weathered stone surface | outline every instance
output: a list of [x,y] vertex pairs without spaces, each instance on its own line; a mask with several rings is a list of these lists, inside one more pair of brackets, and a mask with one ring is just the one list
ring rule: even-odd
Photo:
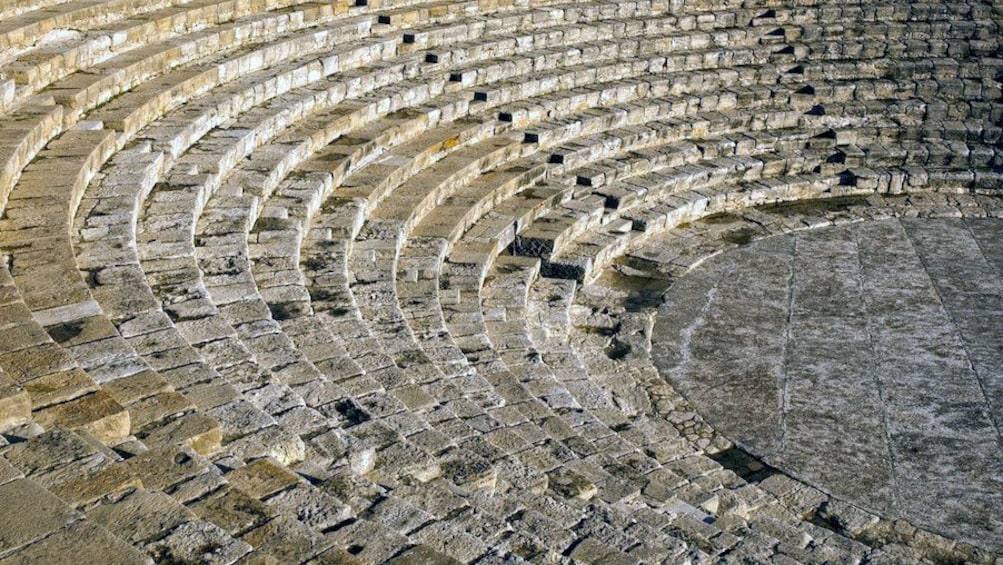
[[62,501],[29,479],[17,479],[0,486],[0,505],[13,519],[4,519],[0,525],[0,551],[8,552],[41,538],[63,527],[79,516]]
[[219,527],[207,522],[188,522],[179,526],[166,537],[151,544],[148,550],[156,562],[175,560],[225,564],[234,563],[241,557],[251,551],[252,547],[245,542],[232,539]]
[[[988,508],[1002,503],[992,478],[1001,464],[992,415],[1000,412],[995,399],[985,393],[998,385],[993,371],[982,371],[968,352],[1003,337],[1003,326],[988,324],[971,325],[974,304],[992,305],[1003,284],[983,254],[968,224],[978,225],[984,235],[997,223],[990,220],[905,220],[862,224],[764,240],[709,261],[671,288],[655,329],[654,357],[663,372],[719,430],[769,463],[881,515],[906,518],[933,530],[995,545],[999,527]],[[831,502],[821,514],[855,537],[878,521],[847,505]]]
[[182,524],[195,518],[194,514],[172,498],[160,492],[146,489],[137,489],[116,497],[111,497],[87,511],[88,518],[100,524],[110,531],[115,532],[121,539],[136,545],[141,545],[162,537]]
[[[0,560],[240,563],[713,563],[995,562],[999,553],[1000,311],[1003,109],[1000,8],[987,0],[817,2],[478,0],[438,1],[160,0],[6,0],[0,10],[0,485],[28,484],[45,515],[24,514],[24,533],[2,520],[19,547],[0,546]],[[652,357],[681,369],[660,373]]]
[[129,435],[131,428],[129,413],[106,392],[100,390],[91,394],[42,409],[35,413],[35,419],[44,426],[60,425],[69,428],[81,428],[103,441],[113,441]]
[[87,521],[79,521],[43,540],[28,547],[17,555],[17,562],[29,564],[60,564],[69,565],[79,563],[103,563],[121,565],[154,562],[149,556],[130,546],[107,530]]
[[218,525],[226,530],[232,535],[237,536],[265,522],[274,517],[274,512],[260,502],[239,490],[233,489],[225,489],[220,493],[214,493],[189,505],[190,509],[203,519]]
[[269,497],[281,491],[292,487],[299,482],[298,477],[272,459],[264,458],[255,461],[226,475],[227,481],[247,494],[260,499]]
[[7,429],[29,422],[32,406],[31,397],[28,392],[14,383],[0,372],[0,430]]

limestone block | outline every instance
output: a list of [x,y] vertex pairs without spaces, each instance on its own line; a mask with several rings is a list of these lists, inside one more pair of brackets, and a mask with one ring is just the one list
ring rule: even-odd
[[201,518],[221,527],[231,534],[235,536],[261,525],[274,517],[275,512],[257,500],[237,489],[224,489],[220,492],[214,493],[189,505],[189,509]]
[[123,540],[139,545],[162,537],[183,523],[195,519],[195,514],[169,496],[156,491],[139,488],[103,500],[97,505],[87,510],[87,517],[111,531],[117,532]]
[[223,433],[217,420],[201,412],[192,412],[137,433],[147,445],[157,445],[168,446],[183,443],[197,452],[204,455],[212,454],[219,449],[222,441]]
[[50,406],[34,412],[34,419],[46,427],[57,425],[69,428],[82,428],[103,442],[113,442],[130,434],[131,428],[129,413],[106,392],[100,390],[63,403]]
[[25,423],[31,418],[32,402],[29,392],[15,383],[1,371],[0,374],[0,430],[5,430]]
[[166,537],[151,543],[148,549],[155,561],[184,560],[202,563],[224,564],[233,563],[254,549],[244,541],[233,539],[223,530],[214,524],[198,521],[200,522],[187,522],[180,525]]
[[70,565],[83,562],[116,564],[153,563],[151,558],[127,544],[104,528],[85,520],[77,522],[49,537],[18,552],[15,558],[18,563],[59,564]]
[[112,464],[93,474],[86,476],[80,476],[74,480],[69,480],[58,485],[51,487],[51,491],[69,504],[79,508],[90,504],[105,496],[130,489],[142,486],[142,481],[130,473],[126,466],[119,464]]
[[79,515],[58,498],[28,479],[17,479],[0,486],[0,504],[4,508],[17,513],[18,520],[3,520],[0,524],[0,547],[4,552],[23,546],[64,527],[73,520],[77,519]]
[[227,474],[226,478],[231,485],[254,497],[260,499],[268,498],[279,492],[292,487],[299,483],[298,477],[270,458],[262,458]]
[[329,528],[349,519],[353,513],[351,508],[326,493],[309,488],[302,483],[290,489],[279,493],[268,500],[268,505],[288,516],[294,517],[311,527],[317,529]]

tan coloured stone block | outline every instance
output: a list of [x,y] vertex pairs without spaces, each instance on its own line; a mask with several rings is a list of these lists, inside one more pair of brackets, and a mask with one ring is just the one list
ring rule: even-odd
[[127,565],[153,563],[150,557],[130,546],[104,528],[85,520],[79,521],[51,536],[17,553],[15,559],[18,563],[46,565],[78,565],[82,563],[98,563],[110,565]]
[[4,373],[0,372],[0,430],[5,430],[26,423],[31,418],[32,400],[28,393],[21,387],[12,382]]
[[97,391],[99,387],[85,372],[78,368],[72,368],[47,375],[24,383],[24,388],[31,395],[32,401],[36,410],[49,406],[70,401],[83,395]]
[[230,472],[225,476],[229,483],[256,498],[263,499],[294,486],[300,482],[297,476],[270,458],[263,458],[255,461],[245,466]]
[[49,342],[31,348],[23,349],[0,354],[0,366],[11,379],[20,384],[24,384],[31,380],[57,372],[71,369],[74,365],[72,358],[57,344]]
[[181,394],[171,391],[156,394],[134,402],[127,406],[132,421],[133,429],[140,430],[151,424],[162,420],[180,415],[195,408],[189,399]]
[[108,529],[119,533],[121,538],[131,543],[139,545],[161,537],[181,524],[196,519],[195,514],[169,496],[160,492],[140,488],[126,493],[118,497],[110,497],[87,510],[87,517]]
[[259,501],[237,489],[229,488],[197,501],[189,505],[190,509],[200,517],[221,527],[232,535],[237,536],[263,524],[275,516],[275,511]]
[[62,483],[51,488],[51,491],[69,504],[78,507],[90,504],[105,496],[131,488],[142,487],[142,481],[133,475],[124,464],[112,464],[93,475]]
[[27,544],[63,527],[77,517],[76,513],[61,500],[29,479],[18,479],[0,486],[0,507],[9,515],[14,515],[18,518],[0,520],[0,551],[7,551]]
[[291,517],[281,516],[243,535],[242,539],[255,547],[259,552],[263,552],[276,558],[281,564],[301,560],[305,555],[313,555],[331,546],[333,541],[316,533],[301,522]]
[[58,425],[68,428],[82,428],[104,442],[111,442],[128,436],[131,432],[130,418],[128,412],[106,392],[101,390],[64,403],[51,406],[35,412],[33,417],[44,427]]
[[[145,371],[103,383],[102,388],[115,398],[121,404],[128,406],[137,401],[151,396],[170,391],[170,387],[164,378],[152,371]],[[135,428],[143,427],[134,423]]]
[[222,442],[222,431],[217,420],[201,412],[192,412],[148,430],[143,430],[141,434],[143,441],[149,445],[155,445],[168,446],[183,443],[202,455],[209,455],[219,450]]

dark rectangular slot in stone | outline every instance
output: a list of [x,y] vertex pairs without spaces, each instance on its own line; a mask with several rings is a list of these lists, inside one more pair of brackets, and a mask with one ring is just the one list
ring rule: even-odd
[[749,483],[757,483],[780,472],[749,453],[737,447],[733,447],[710,456],[710,458],[725,468],[735,473]]

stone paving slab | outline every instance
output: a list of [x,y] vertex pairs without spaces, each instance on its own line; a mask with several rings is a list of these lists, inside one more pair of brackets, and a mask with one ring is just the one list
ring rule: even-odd
[[996,509],[1003,507],[1003,444],[998,423],[1003,407],[1000,403],[999,343],[1003,342],[1003,310],[999,309],[1001,270],[982,252],[982,245],[1003,239],[1003,222],[992,219],[902,219],[831,227],[761,240],[708,260],[674,285],[659,310],[654,337],[656,366],[719,431],[764,461],[819,488],[889,518],[902,517],[931,530],[1003,549],[1003,525]]

